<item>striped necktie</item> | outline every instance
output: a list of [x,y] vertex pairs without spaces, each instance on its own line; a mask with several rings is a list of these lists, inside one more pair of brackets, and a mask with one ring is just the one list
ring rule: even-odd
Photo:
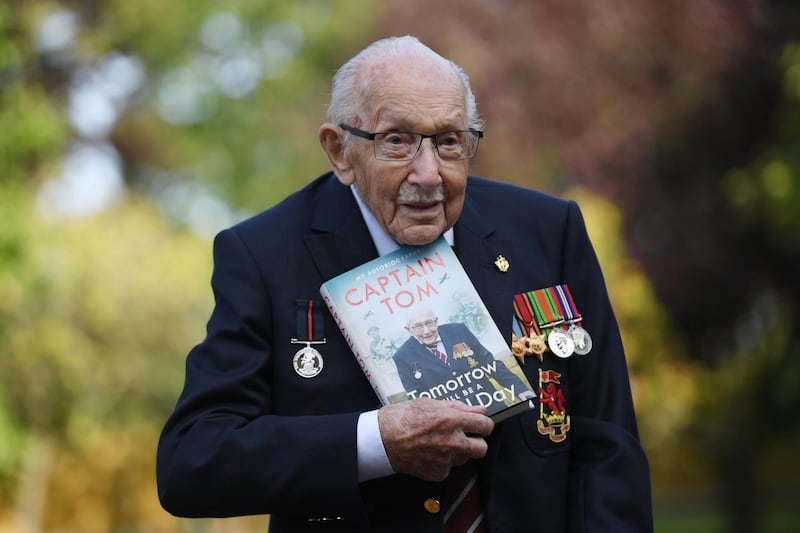
[[488,533],[484,514],[481,505],[476,469],[474,463],[470,461],[464,465],[453,469],[446,483],[445,497],[446,511],[444,517],[444,533]]
[[437,345],[433,344],[435,345],[430,345],[426,347],[434,354],[434,355],[440,359],[443,363],[448,364],[448,358],[446,354],[441,351],[437,348]]

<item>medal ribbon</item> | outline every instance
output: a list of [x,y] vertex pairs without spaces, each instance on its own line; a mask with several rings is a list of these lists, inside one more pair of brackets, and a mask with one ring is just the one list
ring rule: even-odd
[[535,309],[535,301],[533,297],[533,291],[515,295],[513,303],[515,314],[515,320],[513,326],[513,332],[519,338],[530,336],[532,331],[537,335],[541,335]]
[[561,308],[567,324],[571,325],[574,324],[580,325],[582,318],[577,309],[568,286],[567,284],[563,284],[551,288]]
[[512,329],[517,338],[522,338],[528,336],[530,332],[530,326],[537,324],[533,316],[534,313],[529,297],[531,293],[515,294],[513,301],[513,305],[515,318]]
[[563,316],[559,310],[548,289],[540,289],[532,292],[533,298],[532,300],[539,327],[543,329],[550,328],[564,324]]
[[323,308],[321,305],[315,305],[315,300],[304,300],[298,299],[296,302],[296,328],[297,340],[303,342],[315,343],[324,342],[324,331]]

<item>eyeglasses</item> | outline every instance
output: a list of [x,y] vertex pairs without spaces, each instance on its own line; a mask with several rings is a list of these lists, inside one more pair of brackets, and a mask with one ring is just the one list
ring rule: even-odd
[[409,327],[413,332],[418,334],[422,332],[425,327],[429,330],[434,329],[437,325],[437,319],[429,319],[422,323],[418,323],[410,324]]
[[396,131],[372,133],[341,123],[339,127],[359,137],[373,141],[374,155],[378,160],[391,161],[410,161],[415,158],[421,146],[423,139],[430,138],[440,158],[449,161],[470,159],[476,155],[480,139],[483,137],[483,132],[478,130],[449,131],[428,135],[412,132],[402,132]]

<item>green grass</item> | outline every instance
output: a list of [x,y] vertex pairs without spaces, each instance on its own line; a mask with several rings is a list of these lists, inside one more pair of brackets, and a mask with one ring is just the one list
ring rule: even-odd
[[[723,514],[708,501],[682,502],[662,502],[656,501],[654,507],[655,533],[726,533],[726,520]],[[765,511],[760,529],[751,533],[797,533],[800,529],[800,509],[798,505],[799,501],[793,501],[789,499],[771,502]]]

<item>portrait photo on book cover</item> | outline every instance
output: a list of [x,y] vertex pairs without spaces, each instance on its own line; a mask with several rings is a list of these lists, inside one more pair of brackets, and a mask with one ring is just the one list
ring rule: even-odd
[[[471,405],[481,405],[493,412],[521,400],[530,399],[533,395],[527,385],[509,369],[508,365],[483,344],[464,322],[452,322],[442,323],[434,310],[426,306],[420,306],[407,311],[404,329],[409,334],[404,343],[398,347],[392,358],[408,399],[423,397],[445,400],[459,400]],[[499,353],[507,351],[504,342]],[[511,367],[518,368],[513,359]]]

